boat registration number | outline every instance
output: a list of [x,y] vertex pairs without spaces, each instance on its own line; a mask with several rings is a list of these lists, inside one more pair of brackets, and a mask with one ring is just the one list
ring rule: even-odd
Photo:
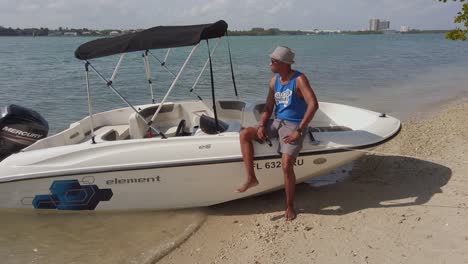
[[[268,161],[264,162],[254,162],[254,168],[258,170],[265,169],[272,169],[281,168],[281,161]],[[294,166],[303,166],[304,162],[304,160],[302,159],[296,159]]]

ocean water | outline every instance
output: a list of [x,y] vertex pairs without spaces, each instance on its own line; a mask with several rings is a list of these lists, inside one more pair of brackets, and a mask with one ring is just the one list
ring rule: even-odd
[[[240,97],[249,100],[262,100],[266,97],[268,80],[271,76],[268,54],[278,45],[287,45],[297,52],[294,68],[303,72],[308,76],[319,101],[337,102],[389,113],[403,118],[414,112],[426,111],[439,102],[466,95],[468,87],[468,42],[457,42],[445,40],[443,34],[419,34],[411,35],[390,34],[386,35],[345,35],[234,37],[230,38],[237,83]],[[72,122],[81,119],[88,114],[84,76],[84,63],[74,58],[74,51],[79,45],[93,39],[88,37],[1,37],[0,42],[0,105],[15,103],[37,110],[49,121],[52,134],[64,129]],[[133,104],[147,103],[151,102],[150,92],[145,78],[143,62],[140,51],[126,55],[113,85]],[[186,70],[170,96],[170,100],[196,99],[195,94],[189,91],[208,54],[204,42],[196,51]],[[217,98],[234,98],[234,93],[228,63],[226,40],[222,39],[213,57]],[[126,106],[95,74],[91,73],[91,85],[94,111],[101,111]],[[161,100],[173,77],[151,58],[151,68],[156,100]],[[173,72],[177,72],[190,48],[180,48],[172,50],[166,66]],[[92,64],[109,79],[119,56],[91,60]],[[209,73],[207,69],[195,91],[205,99],[210,100]],[[159,58],[163,60],[166,50],[152,51]],[[212,48],[217,40],[212,40]]]
[[[307,74],[319,101],[337,102],[389,113],[398,117],[405,118],[416,113],[429,111],[441,103],[466,96],[468,92],[468,42],[456,42],[445,40],[443,34],[404,35],[395,34],[391,35],[341,35],[299,36],[230,37],[237,83],[240,97],[247,100],[263,100],[266,95],[271,74],[268,67],[270,60],[268,55],[276,45],[287,45],[297,52],[294,68]],[[203,212],[196,210],[161,212],[65,213],[7,210],[1,210],[0,215],[0,258],[9,263],[144,263],[149,258],[169,249],[203,222],[205,216]],[[86,37],[0,37],[0,106],[14,103],[34,109],[43,115],[49,122],[52,134],[67,128],[69,124],[87,115],[87,107],[84,77],[84,63],[74,58],[73,52],[79,45],[93,39]],[[133,104],[151,103],[150,92],[145,77],[141,52],[127,54],[113,85]],[[169,99],[173,100],[196,99],[195,95],[189,91],[207,56],[206,45],[200,45]],[[213,59],[214,65],[216,95],[220,98],[235,98],[231,81],[225,40],[221,40]],[[95,74],[91,73],[91,85],[95,112],[126,106],[123,102],[105,86]],[[161,100],[173,77],[151,59],[151,67],[156,99]],[[91,60],[93,65],[109,79],[118,60],[117,56]],[[177,72],[190,48],[173,49],[166,64],[171,71]],[[195,92],[210,101],[210,90],[209,71],[205,72]],[[316,180],[315,185],[327,184],[330,178]],[[155,56],[162,59],[166,51],[154,51]],[[336,174],[331,180],[339,180],[341,176]]]

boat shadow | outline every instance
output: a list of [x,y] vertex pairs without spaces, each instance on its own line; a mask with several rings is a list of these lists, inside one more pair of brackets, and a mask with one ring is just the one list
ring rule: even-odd
[[[399,207],[425,204],[437,193],[442,193],[442,187],[450,180],[452,173],[451,169],[442,165],[425,160],[399,156],[390,156],[368,155],[357,160],[349,177],[343,181],[335,184],[319,187],[314,187],[305,183],[296,186],[295,204],[298,214],[343,215],[365,209],[372,208]],[[276,220],[282,217],[285,201],[284,190],[280,190],[271,193],[228,202],[210,207],[213,215],[237,215],[270,213],[279,212],[278,216],[273,216],[270,220]]]

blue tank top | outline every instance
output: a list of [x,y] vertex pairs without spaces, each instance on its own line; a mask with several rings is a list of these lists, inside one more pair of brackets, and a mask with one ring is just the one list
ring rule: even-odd
[[277,119],[286,120],[298,124],[301,122],[305,114],[307,107],[307,105],[303,97],[299,97],[296,93],[296,78],[302,74],[298,71],[296,71],[291,78],[286,84],[282,85],[280,79],[280,75],[276,73],[276,78],[274,87],[275,107],[275,115]]

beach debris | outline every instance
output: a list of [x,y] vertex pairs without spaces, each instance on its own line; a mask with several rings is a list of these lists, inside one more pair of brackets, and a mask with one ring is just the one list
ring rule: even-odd
[[303,229],[306,231],[309,231],[313,229],[313,227],[307,226]]
[[401,215],[402,218],[399,222],[399,224],[402,224],[405,220],[406,222],[406,215],[405,214]]
[[36,248],[33,249],[34,252],[38,252],[38,249]]

